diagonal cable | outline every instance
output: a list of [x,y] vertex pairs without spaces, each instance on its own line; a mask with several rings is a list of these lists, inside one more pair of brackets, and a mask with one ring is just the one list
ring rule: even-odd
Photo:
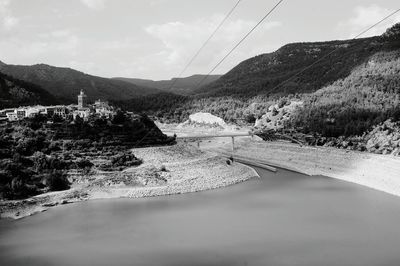
[[208,73],[196,86],[197,89],[208,77],[224,60],[241,44],[261,23],[280,5],[283,1],[284,0],[280,0],[272,9],[270,9],[268,13],[251,29],[235,46],[218,62]]
[[[299,75],[303,73],[312,67],[326,58],[341,48],[339,45],[338,47],[317,60],[308,66],[296,73],[294,75],[280,83],[271,89],[269,92],[270,93],[274,91],[282,85],[286,83]],[[361,32],[350,40],[354,40],[361,36],[365,33],[369,31],[381,23],[386,20],[400,11],[400,9],[397,9],[397,10],[391,13],[376,23]]]
[[242,0],[238,0],[236,3],[226,15],[222,21],[219,24],[208,38],[197,51],[194,55],[185,66],[184,68],[180,73],[175,79],[169,89],[170,89],[175,85],[177,81],[183,74],[193,62],[204,48],[214,36],[217,32],[222,26],[225,22],[230,16]]

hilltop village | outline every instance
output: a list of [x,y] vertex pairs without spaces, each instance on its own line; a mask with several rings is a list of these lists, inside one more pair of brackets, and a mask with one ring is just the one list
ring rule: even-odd
[[75,120],[79,117],[85,121],[87,121],[90,116],[95,116],[101,118],[105,118],[109,119],[113,118],[117,114],[116,109],[105,101],[97,100],[92,104],[88,104],[87,96],[82,89],[77,97],[78,99],[78,104],[65,105],[43,106],[39,105],[35,106],[27,106],[15,108],[11,108],[0,110],[0,120],[11,121],[9,122],[21,120],[25,118],[32,118],[37,115],[44,115],[48,117],[56,116],[62,119],[67,120]]

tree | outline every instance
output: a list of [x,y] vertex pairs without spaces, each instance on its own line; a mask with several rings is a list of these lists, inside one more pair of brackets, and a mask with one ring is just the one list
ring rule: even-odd
[[46,183],[50,190],[52,191],[56,191],[65,190],[70,188],[70,183],[67,178],[65,173],[63,171],[57,170],[55,170],[53,171],[47,175],[46,179]]

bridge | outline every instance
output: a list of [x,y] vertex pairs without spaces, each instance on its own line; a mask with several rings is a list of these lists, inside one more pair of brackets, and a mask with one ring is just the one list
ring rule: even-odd
[[292,137],[285,134],[281,134],[276,132],[268,131],[262,131],[254,132],[250,131],[246,133],[229,134],[211,135],[203,135],[181,136],[175,138],[177,139],[182,139],[197,140],[197,146],[200,147],[200,140],[202,139],[217,138],[230,137],[232,141],[232,150],[233,152],[235,148],[234,144],[235,146],[234,138],[237,137],[250,136],[253,138],[254,134],[260,137],[264,140],[283,139],[285,139],[298,144],[301,146],[305,145],[300,141]]
[[[253,138],[254,134],[260,137],[264,140],[281,139],[285,139],[303,146],[302,142],[287,135],[274,132],[263,131],[255,132],[250,131],[247,133],[227,134],[211,135],[200,135],[182,136],[176,137],[176,139],[189,140],[193,140],[197,142],[197,146],[200,147],[200,143],[201,139],[222,138],[231,138],[232,142],[231,141],[232,146],[231,147],[233,153],[235,150],[235,144],[234,137],[247,137],[249,136]],[[289,168],[285,166],[274,164],[261,159],[253,158],[246,157],[224,151],[225,150],[216,150],[219,154],[228,159],[234,160],[238,162],[253,166],[262,168],[273,172],[277,172],[277,167],[286,169],[290,171],[309,175],[298,170],[293,168]]]
[[200,141],[201,139],[220,138],[231,138],[232,150],[233,152],[235,148],[235,143],[234,138],[236,137],[240,137],[249,136],[253,137],[255,135],[251,132],[247,132],[249,133],[228,134],[214,135],[200,135],[184,136],[180,136],[175,138],[177,139],[181,139],[186,140],[184,139],[191,140],[196,140],[198,148],[199,146],[200,148]]

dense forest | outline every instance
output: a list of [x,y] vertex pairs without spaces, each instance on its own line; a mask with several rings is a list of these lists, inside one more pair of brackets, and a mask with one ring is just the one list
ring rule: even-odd
[[0,109],[11,107],[16,107],[25,105],[46,104],[55,104],[59,102],[55,97],[39,86],[25,81],[19,80],[13,77],[4,74],[0,72]]
[[317,132],[328,137],[337,137],[341,135],[347,136],[354,135],[361,135],[372,127],[390,118],[395,121],[400,121],[400,51],[395,51],[386,53],[379,53],[370,58],[369,61],[355,69],[349,76],[319,90],[314,93],[303,95],[304,102],[304,106],[297,111],[292,119],[290,126],[305,132]]
[[84,90],[89,100],[93,101],[98,99],[109,100],[114,100],[129,99],[154,93],[162,92],[158,89],[139,86],[134,84],[118,80],[89,75],[73,69],[61,67],[57,67],[44,64],[38,64],[30,66],[22,65],[12,65],[4,63],[0,65],[0,72],[21,80],[38,85],[54,96],[58,98],[62,103],[69,104],[76,101],[76,97],[80,90]]
[[159,121],[170,123],[179,123],[187,120],[190,114],[198,112],[208,112],[220,117],[228,122],[238,124],[250,124],[254,123],[255,119],[261,117],[267,109],[278,97],[255,96],[251,98],[234,96],[208,97],[191,97],[165,93],[161,94],[144,97],[127,101],[113,102],[117,105],[125,109],[138,112],[141,111],[145,112]]

